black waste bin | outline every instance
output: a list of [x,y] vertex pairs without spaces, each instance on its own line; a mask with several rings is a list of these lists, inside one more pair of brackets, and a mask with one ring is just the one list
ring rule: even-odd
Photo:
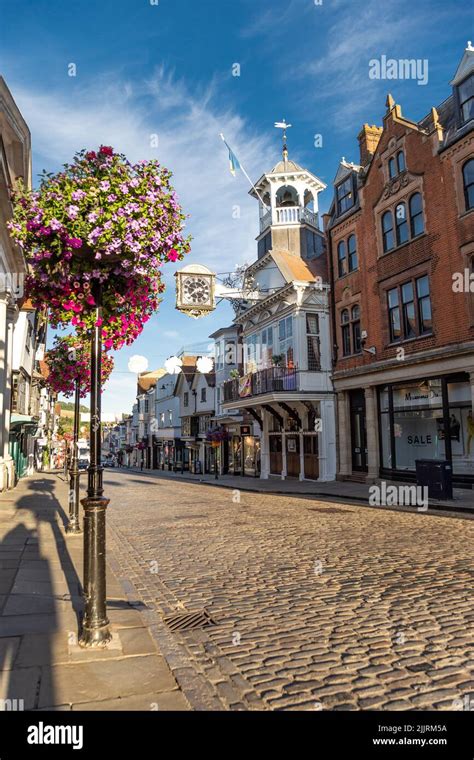
[[416,461],[416,469],[417,485],[423,487],[428,487],[428,497],[434,499],[440,500],[453,498],[452,479],[452,467],[450,462],[446,460],[439,460],[421,459]]

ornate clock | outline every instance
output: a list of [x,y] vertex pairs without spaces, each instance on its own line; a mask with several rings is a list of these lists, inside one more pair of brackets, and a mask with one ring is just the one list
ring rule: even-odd
[[188,265],[176,273],[177,283],[177,289],[176,308],[192,317],[197,318],[204,316],[212,312],[215,307],[215,274],[210,271],[206,266],[196,265]]

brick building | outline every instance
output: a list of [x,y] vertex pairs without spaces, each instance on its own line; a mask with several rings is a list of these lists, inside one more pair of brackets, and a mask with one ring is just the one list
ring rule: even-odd
[[338,423],[338,477],[347,479],[414,478],[416,459],[446,459],[452,462],[455,483],[467,485],[474,483],[474,296],[469,290],[469,274],[474,271],[474,49],[469,42],[451,84],[450,96],[420,122],[411,121],[389,94],[382,127],[364,125],[359,135],[360,164],[341,161],[336,177],[334,201],[325,219],[332,284],[334,355],[334,386],[337,393]]

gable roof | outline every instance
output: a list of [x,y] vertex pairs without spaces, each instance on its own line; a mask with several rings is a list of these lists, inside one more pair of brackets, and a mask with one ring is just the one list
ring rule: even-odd
[[147,392],[150,388],[155,386],[158,379],[162,377],[166,373],[166,369],[160,369],[149,372],[146,372],[139,374],[137,382],[137,394]]

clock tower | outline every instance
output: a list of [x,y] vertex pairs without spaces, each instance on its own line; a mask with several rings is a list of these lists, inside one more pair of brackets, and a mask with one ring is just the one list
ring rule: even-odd
[[285,133],[282,158],[271,171],[262,175],[249,192],[259,202],[259,212],[258,259],[270,250],[282,250],[291,252],[307,260],[320,255],[324,246],[324,234],[319,230],[318,194],[327,187],[319,178],[289,159]]

